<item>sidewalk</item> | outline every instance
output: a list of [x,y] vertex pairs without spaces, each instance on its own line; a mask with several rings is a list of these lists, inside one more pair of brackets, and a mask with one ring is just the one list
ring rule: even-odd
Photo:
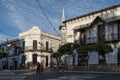
[[11,76],[15,75],[12,71],[8,70],[0,70],[0,76]]
[[110,74],[120,74],[120,72],[111,72],[99,71],[71,71],[73,70],[69,71],[71,70],[67,71],[69,70],[65,70],[63,71],[58,71],[61,72],[72,72],[85,73],[99,73],[103,74],[101,73]]
[[15,75],[12,71],[8,70],[0,70],[0,80],[22,80],[26,77],[25,76]]

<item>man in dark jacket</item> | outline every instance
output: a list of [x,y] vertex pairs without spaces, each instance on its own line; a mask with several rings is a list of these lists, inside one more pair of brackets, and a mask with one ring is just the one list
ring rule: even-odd
[[38,61],[37,63],[37,67],[36,74],[40,74],[41,65]]

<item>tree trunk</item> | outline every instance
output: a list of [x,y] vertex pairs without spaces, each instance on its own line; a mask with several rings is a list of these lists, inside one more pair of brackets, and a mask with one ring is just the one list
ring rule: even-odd
[[72,55],[73,59],[72,64],[74,70],[75,67],[75,55]]
[[106,58],[104,53],[103,56],[103,65],[106,65]]
[[60,59],[56,58],[57,64],[57,68],[59,65],[59,60]]

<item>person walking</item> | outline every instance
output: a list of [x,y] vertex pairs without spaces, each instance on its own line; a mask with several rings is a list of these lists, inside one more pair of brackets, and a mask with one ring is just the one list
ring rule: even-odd
[[44,72],[43,67],[43,63],[41,63],[41,72]]
[[37,67],[36,74],[40,74],[41,65],[38,61],[37,63]]

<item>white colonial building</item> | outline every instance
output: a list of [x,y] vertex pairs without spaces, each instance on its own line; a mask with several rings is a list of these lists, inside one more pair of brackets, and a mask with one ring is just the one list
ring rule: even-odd
[[5,53],[8,53],[8,55],[2,55],[4,56],[0,58],[0,67],[3,68],[13,68],[30,67],[34,67],[38,61],[39,61],[39,62],[44,64],[44,67],[49,67],[50,65],[51,59],[51,55],[54,51],[55,53],[59,47],[59,46],[61,43],[61,37],[51,34],[43,32],[38,28],[40,27],[34,26],[32,28],[27,31],[23,33],[20,33],[18,37],[17,38],[8,40],[1,43],[0,44],[1,51]]
[[[120,54],[118,54],[118,48],[120,48],[120,17],[120,4],[117,5],[100,10],[83,15],[67,20],[64,20],[64,14],[63,12],[62,25],[61,23],[60,28],[62,35],[62,43],[64,44],[70,42],[76,42],[80,44],[93,44],[99,41],[108,42],[110,42],[113,49],[113,52],[106,55],[107,64],[118,63],[120,63]],[[89,64],[98,64],[98,54],[95,52],[89,54]],[[78,59],[78,65],[80,62],[78,57]]]

